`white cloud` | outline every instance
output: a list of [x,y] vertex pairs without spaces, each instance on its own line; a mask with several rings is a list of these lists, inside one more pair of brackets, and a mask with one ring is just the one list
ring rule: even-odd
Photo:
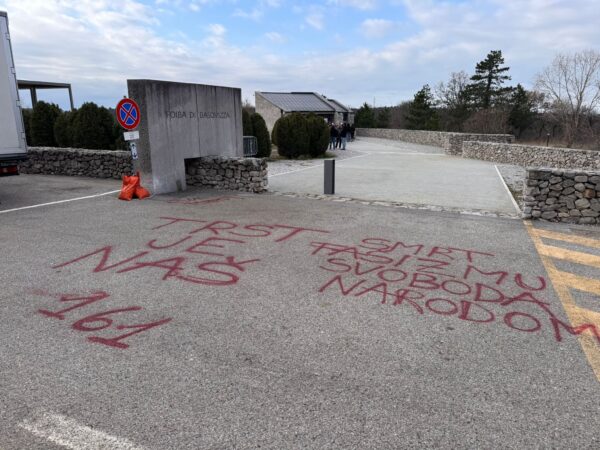
[[238,8],[234,11],[233,15],[236,17],[239,17],[255,21],[261,20],[269,8],[278,8],[281,4],[281,0],[259,0],[255,7],[249,10]]
[[[73,83],[76,104],[91,100],[110,106],[127,93],[126,79],[148,78],[242,87],[245,98],[257,90],[308,90],[322,92],[345,103],[357,105],[376,96],[378,104],[391,104],[409,98],[425,83],[433,84],[447,79],[452,71],[473,71],[475,65],[492,49],[502,49],[514,83],[520,82],[529,87],[535,74],[551,62],[555,53],[580,50],[595,46],[600,42],[600,9],[589,0],[486,0],[460,1],[404,0],[403,4],[411,24],[405,30],[417,29],[411,34],[384,44],[345,48],[336,54],[335,70],[323,72],[324,68],[331,67],[331,51],[317,46],[305,54],[274,55],[270,45],[258,46],[258,42],[276,42],[284,37],[267,28],[257,33],[257,41],[236,45],[232,44],[227,22],[204,24],[206,34],[196,40],[171,31],[168,37],[161,35],[160,13],[154,3],[147,5],[138,0],[0,0],[0,9],[8,10],[11,25],[12,41],[19,78]],[[327,7],[302,6],[292,18],[316,29],[325,29]],[[326,35],[334,42],[336,32],[345,39],[349,31],[342,25]],[[162,8],[169,9],[178,0],[160,0]],[[283,6],[279,1],[265,1],[263,7]],[[189,11],[188,0],[180,2],[181,11]],[[211,0],[195,3],[203,6]],[[384,19],[396,20],[391,14]]]
[[260,20],[263,16],[264,14],[263,10],[256,8],[253,9],[248,11],[244,10],[238,8],[238,9],[235,10],[233,14],[235,17],[239,17],[256,21]]
[[[187,5],[189,9],[195,12],[197,12],[201,10],[203,6],[207,5],[208,4],[213,3],[213,0],[191,0]],[[179,5],[177,6],[181,5],[181,0],[175,0]]]
[[305,21],[308,25],[317,30],[322,30],[324,27],[324,19],[325,19],[323,10],[321,8],[311,7],[309,13],[305,16]]
[[281,44],[286,42],[287,38],[279,33],[277,32],[269,32],[265,34],[265,37],[269,40],[274,43]]
[[327,4],[331,5],[343,7],[349,6],[361,10],[368,10],[375,9],[378,4],[377,0],[327,0]]
[[226,29],[223,25],[219,24],[210,24],[207,28],[213,35],[221,37],[226,34]]
[[208,4],[216,2],[214,0],[155,0],[154,4],[162,8],[163,6],[183,10],[187,9],[196,12],[201,11],[202,7]]
[[361,33],[368,38],[381,38],[386,36],[389,32],[393,30],[394,26],[394,22],[389,20],[383,19],[366,19],[361,23],[360,28]]

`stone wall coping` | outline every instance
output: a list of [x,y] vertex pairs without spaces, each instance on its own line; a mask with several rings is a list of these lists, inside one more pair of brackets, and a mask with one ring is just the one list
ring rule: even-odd
[[514,138],[514,135],[510,134],[496,134],[484,133],[480,133],[452,132],[439,132],[446,134],[454,136],[487,136],[497,138]]
[[532,166],[528,166],[525,168],[528,174],[531,172],[538,172],[551,173],[557,175],[573,176],[577,174],[587,174],[600,175],[600,169],[596,169],[574,168],[572,169],[568,168],[544,167]]
[[262,162],[267,160],[267,158],[243,157],[232,157],[216,155],[211,155],[207,156],[204,156],[192,158],[186,158],[186,160],[202,160],[221,161],[225,162],[226,161],[253,161]]
[[[551,147],[531,145],[526,144],[512,143],[502,143],[482,141],[473,140],[471,141],[464,141],[464,144],[483,144],[493,146],[509,146],[515,148],[523,148],[536,150],[551,151],[566,152],[581,153],[592,154],[596,155],[600,157],[600,152],[595,150],[581,149],[576,149],[561,147]],[[494,135],[497,136],[504,136],[502,135]],[[488,136],[494,136],[493,134]]]
[[130,152],[122,150],[96,150],[76,148],[50,147],[28,147],[28,152],[33,152],[37,153],[39,152],[48,151],[60,153],[80,153],[94,155],[111,155],[126,156],[130,156]]
[[498,137],[507,138],[514,136],[510,134],[491,134],[487,133],[465,132],[454,132],[431,130],[415,130],[399,128],[366,128],[358,127],[357,130],[393,130],[404,131],[412,133],[436,133],[445,135],[460,136],[473,136],[478,135],[483,136]]

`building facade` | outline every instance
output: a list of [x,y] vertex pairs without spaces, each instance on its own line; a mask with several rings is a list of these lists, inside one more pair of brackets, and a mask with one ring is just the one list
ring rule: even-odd
[[260,114],[264,119],[267,125],[269,132],[271,132],[276,121],[282,116],[296,112],[307,114],[312,113],[323,118],[329,122],[338,124],[345,122],[353,124],[354,120],[354,114],[352,110],[337,101],[313,92],[261,92],[257,91],[255,94],[255,102],[256,112]]

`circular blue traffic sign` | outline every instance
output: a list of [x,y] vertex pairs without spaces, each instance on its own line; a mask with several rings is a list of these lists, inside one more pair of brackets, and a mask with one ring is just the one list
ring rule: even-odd
[[140,120],[140,116],[139,107],[135,101],[128,98],[123,98],[118,104],[116,110],[116,114],[117,120],[122,127],[128,130],[132,130],[136,128],[139,124]]

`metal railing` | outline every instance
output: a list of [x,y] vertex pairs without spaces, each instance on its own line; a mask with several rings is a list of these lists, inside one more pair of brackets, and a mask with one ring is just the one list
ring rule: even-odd
[[244,157],[255,157],[258,151],[257,141],[256,137],[252,136],[243,136],[243,147]]

